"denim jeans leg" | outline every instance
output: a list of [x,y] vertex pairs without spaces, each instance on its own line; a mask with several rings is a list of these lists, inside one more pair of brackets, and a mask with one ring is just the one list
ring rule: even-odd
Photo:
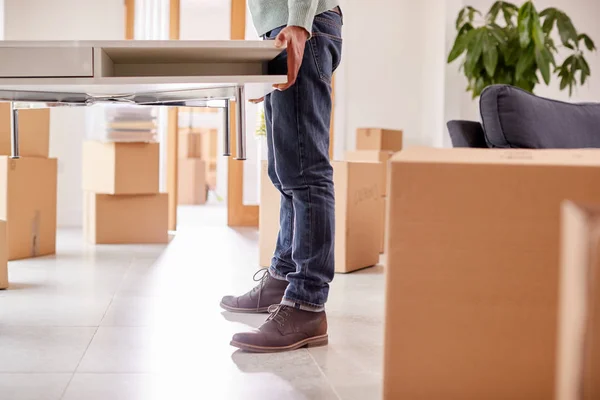
[[268,174],[270,179],[277,190],[281,193],[280,210],[280,228],[277,239],[276,246],[269,271],[272,277],[282,280],[286,280],[287,275],[292,272],[295,272],[296,268],[292,260],[293,221],[294,215],[292,201],[292,197],[283,192],[281,183],[276,173],[273,146],[272,111],[271,100],[271,95],[267,95],[264,100],[265,114],[265,122],[267,133],[268,161]]
[[[288,239],[287,228],[292,230],[291,258],[295,267],[294,271],[287,274],[288,286],[282,304],[312,311],[319,311],[323,309],[329,295],[329,285],[334,275],[335,205],[332,167],[329,158],[329,131],[332,105],[331,96],[331,77],[339,62],[341,51],[341,25],[340,16],[334,13],[325,13],[315,18],[312,38],[307,42],[302,65],[296,83],[286,91],[275,91],[269,97],[270,103],[266,110],[271,127],[272,153],[274,157],[270,161],[282,192],[282,220],[280,238]],[[285,52],[270,64],[270,73],[283,74],[287,73],[287,56]],[[291,218],[286,213],[290,211],[288,199],[291,199]],[[282,248],[288,242],[278,241]]]

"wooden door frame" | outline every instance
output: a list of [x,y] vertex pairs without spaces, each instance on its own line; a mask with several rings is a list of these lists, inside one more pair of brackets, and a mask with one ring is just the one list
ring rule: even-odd
[[125,40],[134,40],[135,24],[135,0],[125,0]]
[[[167,131],[167,156],[166,160],[167,170],[166,178],[167,182],[168,204],[168,226],[170,231],[175,231],[177,227],[178,183],[178,139],[179,117],[179,108],[168,108]],[[169,40],[180,40],[180,13],[181,7],[180,0],[170,0],[169,13]]]
[[[255,205],[243,205],[244,166],[244,162],[229,157],[228,163],[227,222],[229,227],[258,227],[259,213],[259,207]],[[231,0],[231,21],[230,40],[245,40],[246,28],[246,0]],[[236,131],[235,106],[232,101],[231,112],[231,120],[230,127],[232,132]],[[236,139],[235,134],[231,134],[231,141],[232,148],[236,149]]]

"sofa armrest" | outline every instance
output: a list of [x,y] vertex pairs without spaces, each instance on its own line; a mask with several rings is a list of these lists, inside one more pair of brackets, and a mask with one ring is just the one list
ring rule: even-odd
[[453,147],[485,148],[488,148],[485,137],[484,131],[482,126],[479,122],[459,120],[452,120],[447,123],[447,127],[449,132]]

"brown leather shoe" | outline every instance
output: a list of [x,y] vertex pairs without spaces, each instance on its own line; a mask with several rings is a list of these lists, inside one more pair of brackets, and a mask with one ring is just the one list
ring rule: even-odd
[[263,325],[257,330],[252,332],[235,334],[230,345],[249,352],[266,353],[290,351],[305,347],[314,347],[328,345],[327,324],[326,312],[310,312],[282,305],[277,305],[270,308],[271,314]]
[[255,274],[253,279],[260,283],[250,291],[243,295],[238,297],[232,296],[224,296],[219,306],[228,311],[240,313],[267,313],[270,306],[279,304],[283,298],[288,282],[276,279],[272,277],[267,269],[261,269]]

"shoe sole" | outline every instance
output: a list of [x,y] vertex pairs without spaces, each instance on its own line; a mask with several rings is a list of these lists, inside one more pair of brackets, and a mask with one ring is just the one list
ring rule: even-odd
[[306,339],[302,341],[287,346],[281,347],[271,347],[251,345],[233,341],[230,342],[231,346],[235,347],[247,352],[258,353],[274,353],[291,351],[303,348],[308,348],[326,346],[328,343],[328,334],[319,336]]
[[221,302],[220,307],[227,311],[235,313],[254,314],[259,314],[268,313],[268,307],[254,308],[250,309],[240,308],[231,307]]

